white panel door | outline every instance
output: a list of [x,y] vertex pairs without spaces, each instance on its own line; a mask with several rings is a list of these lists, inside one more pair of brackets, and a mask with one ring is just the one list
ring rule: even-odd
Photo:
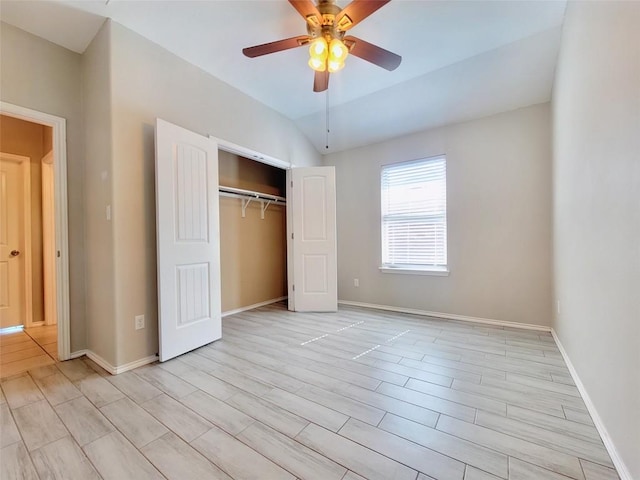
[[[25,197],[24,188],[25,180],[23,167],[17,156],[3,154],[0,158],[0,328],[22,325],[25,323],[25,241],[24,229],[25,215]],[[29,162],[28,158],[22,160]]]
[[156,125],[156,196],[159,317],[159,361],[165,361],[221,338],[220,262],[219,243],[218,149],[215,141],[158,119]]
[[291,213],[289,225],[293,235],[291,240],[292,252],[290,257],[292,264],[290,270],[290,296],[294,296],[289,307],[296,311],[337,311],[337,264],[335,167],[309,167],[307,168],[295,168],[289,171],[289,195],[287,201]]

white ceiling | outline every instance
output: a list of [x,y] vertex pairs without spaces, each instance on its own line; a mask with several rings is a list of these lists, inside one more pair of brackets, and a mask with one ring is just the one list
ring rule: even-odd
[[[344,70],[331,76],[329,94],[331,136],[326,150],[326,94],[312,92],[313,73],[306,64],[309,55],[305,47],[251,59],[242,55],[241,48],[306,33],[305,22],[286,0],[133,1],[128,0],[37,1],[1,0],[0,17],[4,21],[82,54],[107,16],[129,28],[281,113],[295,122],[321,153],[341,150],[386,139],[436,126],[475,118],[549,100],[559,45],[566,1],[514,1],[476,0],[468,1],[394,0],[352,29],[351,34],[399,54],[404,58],[398,70],[389,72],[355,57],[348,58]],[[347,1],[337,1],[343,8]]]

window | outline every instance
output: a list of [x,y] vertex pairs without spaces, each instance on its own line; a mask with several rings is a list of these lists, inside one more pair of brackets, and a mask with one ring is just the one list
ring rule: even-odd
[[446,157],[440,156],[433,158],[423,159],[389,165],[382,168],[381,179],[382,270],[409,273],[446,274],[447,268],[446,184]]

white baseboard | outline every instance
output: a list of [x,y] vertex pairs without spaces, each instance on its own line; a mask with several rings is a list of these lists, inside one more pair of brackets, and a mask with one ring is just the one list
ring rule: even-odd
[[92,351],[87,349],[85,350],[81,350],[71,353],[70,358],[71,359],[77,358],[85,355],[101,367],[112,375],[116,375],[131,370],[158,360],[158,356],[154,355],[143,358],[117,367],[112,365],[107,361]]
[[224,312],[222,312],[221,316],[224,317],[232,315],[264,306],[279,302],[287,299],[287,296],[284,296],[268,300],[247,306]]
[[[112,365],[107,361],[89,349],[75,351],[70,354],[70,359],[78,358],[85,355],[112,375],[116,375],[154,362],[158,360],[158,356],[154,355],[143,358],[117,367]],[[288,299],[287,295],[279,298],[272,299],[244,307],[222,313],[222,317],[231,315],[282,301]]]
[[551,329],[551,333],[568,368],[573,380],[577,387],[599,433],[621,480],[633,480],[629,471],[619,454],[604,424],[588,394],[559,338],[554,329]]
[[547,332],[551,332],[551,327],[538,325],[521,323],[484,318],[467,316],[447,313],[405,308],[395,306],[381,305],[342,300],[338,300],[339,304],[382,310],[426,316],[475,323],[515,328]]

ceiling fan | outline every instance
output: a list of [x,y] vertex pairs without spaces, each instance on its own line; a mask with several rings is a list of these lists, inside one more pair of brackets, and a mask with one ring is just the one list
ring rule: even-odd
[[402,58],[398,55],[353,36],[344,33],[389,2],[391,0],[354,0],[343,9],[336,5],[334,0],[318,0],[317,6],[310,0],[289,0],[289,2],[307,22],[307,34],[255,46],[244,48],[243,53],[248,57],[252,58],[306,45],[310,46],[309,66],[315,71],[314,86],[313,90],[318,93],[328,89],[329,75],[344,67],[344,60],[349,53],[392,72],[401,62]]

